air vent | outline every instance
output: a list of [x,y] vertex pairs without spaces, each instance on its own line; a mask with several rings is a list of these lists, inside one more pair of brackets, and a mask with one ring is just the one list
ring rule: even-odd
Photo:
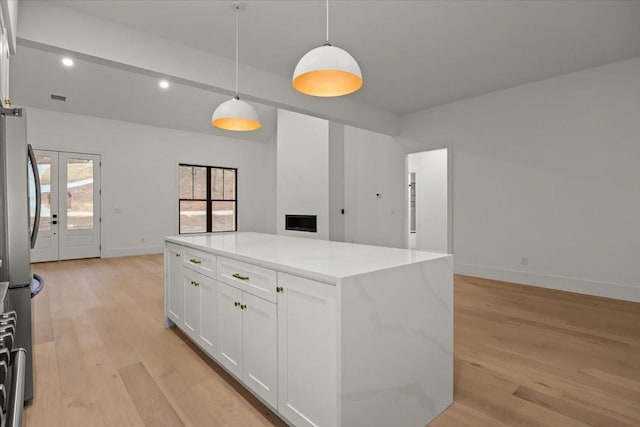
[[66,96],[51,94],[51,100],[66,102]]

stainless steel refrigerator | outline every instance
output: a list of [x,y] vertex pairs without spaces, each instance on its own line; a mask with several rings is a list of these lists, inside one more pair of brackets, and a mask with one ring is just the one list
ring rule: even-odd
[[[39,226],[40,210],[40,184],[36,161],[30,146],[27,141],[26,113],[24,109],[10,109],[0,108],[0,258],[2,262],[0,269],[0,282],[10,282],[4,307],[6,311],[15,310],[17,314],[17,322],[13,347],[21,347],[27,350],[26,371],[24,389],[24,399],[27,404],[33,399],[33,357],[31,314],[31,299],[42,287],[44,283],[40,277],[32,273],[30,261],[30,249],[34,246]],[[36,193],[31,204],[29,194],[29,177],[33,182],[32,189]]]

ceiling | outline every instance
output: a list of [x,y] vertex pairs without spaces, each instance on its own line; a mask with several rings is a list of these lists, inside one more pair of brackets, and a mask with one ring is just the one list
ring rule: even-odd
[[[330,5],[330,41],[353,54],[361,65],[365,83],[363,89],[347,98],[392,113],[393,117],[475,96],[633,57],[640,56],[640,1],[332,1]],[[258,141],[268,140],[275,134],[277,101],[265,98],[266,105],[251,101],[261,116],[263,128],[256,132],[231,133],[214,128],[209,124],[212,111],[230,95],[215,92],[214,88],[191,81],[172,81],[170,90],[162,91],[158,86],[159,76],[150,71],[80,55],[75,56],[76,65],[71,69],[61,66],[60,50],[23,41],[11,62],[11,95],[16,104]],[[231,1],[40,0],[45,3],[71,8],[228,59],[234,59],[234,22]],[[324,42],[325,21],[325,1],[309,0],[275,1],[265,0],[245,0],[240,15],[240,59],[242,63],[289,79],[297,61],[306,51]],[[67,102],[51,101],[50,94],[67,95]],[[338,105],[336,100],[322,100]]]
[[[159,89],[159,78],[74,58],[74,67],[68,68],[63,66],[59,54],[20,45],[18,53],[11,61],[11,95],[16,105],[27,105],[33,107],[93,116],[216,135],[266,142],[276,132],[276,108],[252,102],[261,117],[262,128],[252,132],[230,132],[217,129],[210,124],[211,116],[215,108],[231,97],[222,94],[172,81],[168,90]],[[65,102],[51,100],[51,94],[60,95],[67,97]]]
[[[360,63],[364,76],[365,86],[352,97],[356,100],[398,114],[402,114],[633,57],[640,56],[640,1],[449,1],[332,1],[330,5],[330,39],[333,44],[349,51]],[[226,58],[234,58],[234,19],[230,1],[46,0],[110,20]],[[264,0],[245,0],[240,16],[241,62],[289,78],[298,59],[308,50],[321,44],[325,37],[325,2],[313,0],[274,1]]]

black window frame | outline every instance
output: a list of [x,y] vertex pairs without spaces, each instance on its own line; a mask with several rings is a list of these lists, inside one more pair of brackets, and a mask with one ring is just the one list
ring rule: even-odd
[[[212,233],[237,232],[238,228],[238,168],[202,165],[185,163],[178,163],[179,168],[183,166],[197,168],[206,168],[206,199],[186,199],[180,198],[180,179],[178,179],[178,229],[178,234],[195,234]],[[205,202],[207,207],[206,212],[206,231],[198,232],[181,232],[181,211],[180,204],[184,201]],[[212,172],[215,168],[223,170],[223,178],[225,169],[234,171],[234,199],[212,199]],[[213,213],[212,202],[234,202],[235,206],[234,215],[234,230],[212,231],[213,221]],[[224,196],[224,177],[223,179],[223,198]]]

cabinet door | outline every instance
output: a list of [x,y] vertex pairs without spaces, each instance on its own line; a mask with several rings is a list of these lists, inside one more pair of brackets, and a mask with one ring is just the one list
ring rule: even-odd
[[242,381],[259,396],[272,406],[277,407],[277,313],[275,304],[247,293],[243,293],[243,350]]
[[201,276],[199,291],[200,310],[199,339],[198,341],[201,346],[210,356],[215,357],[216,353],[217,333],[217,282],[209,277]]
[[228,285],[218,282],[217,287],[217,302],[218,306],[217,315],[217,331],[218,345],[217,356],[219,362],[238,378],[242,377],[241,363],[242,361],[242,309],[239,307],[242,302],[242,292]]
[[181,268],[181,253],[179,249],[171,246],[167,246],[165,260],[166,265],[165,278],[165,285],[167,289],[166,298],[167,296],[167,316],[176,324],[181,325],[182,321],[184,306],[184,295]]
[[334,286],[286,274],[278,273],[278,286],[285,288],[278,296],[278,411],[297,427],[308,426],[328,427],[337,425],[337,341],[336,287]]
[[197,341],[199,336],[200,312],[200,293],[199,289],[203,276],[186,268],[182,267],[182,279],[184,295],[184,309],[183,322],[184,330],[192,339]]

